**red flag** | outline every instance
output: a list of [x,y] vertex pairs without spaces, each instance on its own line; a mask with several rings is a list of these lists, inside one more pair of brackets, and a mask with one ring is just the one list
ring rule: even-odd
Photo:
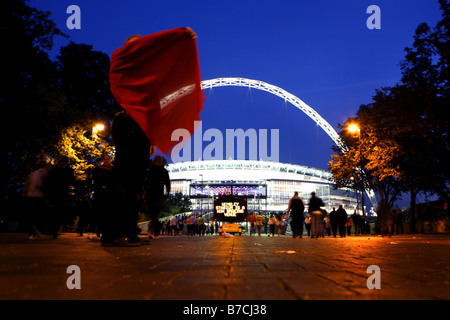
[[184,28],[176,28],[172,30],[163,31],[145,36],[126,44],[113,52],[110,69],[110,84],[112,93],[119,104],[136,122],[142,129],[152,144],[156,145],[164,155],[179,141],[171,141],[172,132],[180,128],[187,129],[192,135],[194,131],[194,121],[200,120],[200,112],[203,106],[200,71],[196,41]]

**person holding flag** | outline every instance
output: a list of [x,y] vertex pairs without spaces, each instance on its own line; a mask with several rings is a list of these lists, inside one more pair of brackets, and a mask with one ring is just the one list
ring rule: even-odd
[[123,110],[116,115],[113,123],[112,134],[116,150],[114,165],[115,190],[117,195],[115,209],[110,218],[109,228],[102,239],[102,245],[115,245],[121,236],[126,236],[126,246],[137,246],[143,244],[137,233],[138,207],[138,197],[142,193],[152,145],[157,147],[161,153],[167,154],[178,141],[172,141],[172,132],[182,127],[192,133],[195,131],[194,122],[199,120],[203,102],[196,39],[196,35],[189,27],[163,31],[145,36],[134,35],[126,39],[125,44],[112,53],[109,76],[111,92]]

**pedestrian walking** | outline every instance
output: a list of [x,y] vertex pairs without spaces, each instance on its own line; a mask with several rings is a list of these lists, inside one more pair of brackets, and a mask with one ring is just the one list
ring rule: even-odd
[[111,159],[109,155],[105,154],[102,158],[102,160],[99,165],[95,167],[92,174],[93,188],[94,189],[92,210],[90,210],[88,236],[89,239],[93,239],[95,233],[99,238],[101,234],[102,224],[108,219],[110,214],[113,209],[113,191],[114,183],[112,168],[113,170]]
[[274,237],[275,230],[276,224],[276,218],[272,215],[274,214],[270,214],[269,221],[268,219],[269,232],[270,234],[268,235]]
[[169,223],[169,235],[177,235],[178,233],[178,220],[176,216],[174,215],[170,218]]
[[402,234],[403,232],[403,218],[401,210],[397,209],[394,212],[394,233],[397,234]]
[[45,166],[38,169],[29,174],[26,180],[23,191],[24,203],[24,219],[28,235],[28,239],[32,240],[40,238],[46,238],[45,233],[49,233],[49,209],[47,203],[46,204],[45,190],[48,174],[48,170]]
[[196,234],[197,224],[197,219],[194,213],[192,213],[188,218],[186,221],[187,223],[187,229],[188,235],[193,236]]
[[364,216],[360,216],[359,219],[359,227],[360,233],[361,235],[365,235],[367,230],[366,225],[366,220]]
[[187,234],[187,230],[186,217],[182,215],[182,216],[177,217],[178,221],[178,232],[182,234],[180,235]]
[[218,234],[219,228],[219,223],[216,221],[214,224],[214,233],[217,234]]
[[263,227],[265,221],[265,217],[258,213],[256,217],[256,229],[259,237],[260,236],[261,236],[262,227]]
[[214,221],[212,220],[210,220],[209,225],[209,232],[211,235],[214,234]]
[[205,217],[204,219],[203,215],[200,215],[198,219],[198,235],[204,236],[205,234]]
[[342,204],[341,204],[336,212],[336,220],[340,237],[345,237],[345,229],[347,221],[347,213]]
[[392,231],[394,222],[394,216],[393,212],[389,207],[388,205],[382,202],[379,207],[377,211],[377,215],[378,217],[377,219],[380,226],[381,235],[384,236],[385,232],[387,232],[389,237],[393,236],[392,235]]
[[[131,117],[128,113],[122,111],[117,113],[113,121],[112,128],[112,136],[115,146],[115,156],[113,165],[114,187],[114,205],[108,220],[109,224],[102,237],[102,245],[107,246],[119,244],[125,246],[137,246],[141,245],[141,241],[138,236],[137,225],[139,213],[139,199],[143,192],[150,155],[150,148],[151,144],[142,130],[139,126]],[[126,241],[121,241],[123,236]]]
[[333,207],[332,211],[330,212],[328,216],[330,221],[331,231],[334,237],[338,236],[337,235],[337,230],[338,226],[337,221],[337,217],[335,208]]
[[[189,28],[177,28],[173,30],[161,32],[146,36],[134,35],[126,39],[124,45],[113,52],[111,56],[109,75],[110,91],[123,110],[117,114],[113,121],[112,136],[115,146],[114,170],[116,201],[111,217],[115,224],[102,244],[113,245],[117,237],[126,236],[127,246],[137,246],[148,242],[139,238],[137,225],[139,208],[139,198],[143,191],[151,147],[150,136],[163,152],[167,153],[174,144],[170,137],[172,127],[179,128],[181,122],[190,128],[194,123],[190,120],[198,118],[201,97],[198,63],[196,50],[195,33]],[[189,83],[191,90],[171,100],[167,98],[177,90],[187,85]],[[191,53],[186,56],[184,52]]]
[[329,216],[329,214],[326,214],[325,217],[325,228],[327,236],[331,236],[331,224]]
[[256,224],[255,226],[256,219],[255,215],[252,213],[251,212],[247,219],[250,224],[250,231],[249,233],[251,237],[254,232],[255,234],[256,228]]
[[351,235],[352,223],[352,221],[350,217],[348,217],[347,220],[346,224],[347,230],[347,235]]
[[305,208],[303,200],[299,197],[298,192],[295,192],[293,197],[290,199],[287,211],[288,215],[290,213],[291,222],[291,227],[293,234],[293,238],[297,237],[302,238],[303,230],[303,224],[305,219],[304,216],[304,210]]
[[312,221],[310,213],[309,215],[308,213],[307,217],[306,217],[304,222],[306,231],[307,231],[307,236],[310,237],[311,237],[311,223]]
[[[285,213],[283,216],[283,230],[282,234],[285,235],[287,230],[287,225],[288,227],[289,221],[290,219],[289,214]],[[303,227],[303,224],[302,225]]]
[[279,213],[276,218],[276,226],[278,237],[282,234],[283,230],[283,224],[284,226],[283,218],[281,214],[282,213]]
[[312,220],[311,225],[311,229],[312,235],[311,237],[315,238],[322,237],[324,236],[323,213],[322,209],[320,208],[325,205],[324,204],[321,198],[317,197],[315,192],[311,192],[311,197],[309,203],[309,212],[311,215]]
[[71,188],[75,186],[75,178],[73,169],[69,166],[67,157],[60,157],[56,162],[56,163],[49,171],[46,184],[47,196],[50,206],[51,214],[52,236],[56,239],[60,230],[63,225],[66,225],[68,218],[72,212],[72,201]]
[[355,210],[351,217],[352,221],[352,223],[354,230],[354,235],[358,235],[358,233],[360,233],[359,223],[360,217],[356,212],[356,210]]

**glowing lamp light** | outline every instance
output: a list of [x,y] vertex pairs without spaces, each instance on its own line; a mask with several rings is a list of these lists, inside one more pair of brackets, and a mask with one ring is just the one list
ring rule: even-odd
[[95,125],[94,129],[97,131],[101,131],[104,130],[105,126],[102,124],[99,124]]
[[349,132],[356,133],[358,130],[359,132],[359,127],[355,124],[350,124],[348,128]]

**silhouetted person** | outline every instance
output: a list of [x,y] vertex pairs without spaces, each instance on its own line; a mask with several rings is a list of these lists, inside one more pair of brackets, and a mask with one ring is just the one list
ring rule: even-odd
[[104,155],[100,164],[94,168],[92,175],[94,188],[93,201],[93,207],[91,211],[91,215],[89,218],[89,237],[92,238],[95,232],[99,237],[101,230],[105,225],[108,230],[109,224],[109,216],[113,208],[113,180],[113,167],[109,155]]
[[293,234],[293,238],[299,237],[302,238],[303,231],[304,215],[304,210],[305,208],[303,200],[299,197],[298,192],[295,192],[293,197],[290,200],[287,211],[288,215],[290,212],[291,222],[290,220],[291,227]]
[[354,234],[357,235],[359,230],[359,222],[360,218],[358,214],[356,212],[356,210],[355,210],[351,217],[354,228]]
[[311,196],[309,203],[309,211],[311,215],[312,220],[311,225],[312,237],[316,238],[320,236],[323,236],[324,232],[323,217],[323,212],[321,208],[324,204],[322,200],[318,197],[316,197],[316,193],[312,191]]
[[377,214],[377,220],[379,224],[382,236],[384,236],[385,232],[387,231],[389,237],[393,236],[392,235],[392,229],[394,222],[394,215],[392,210],[390,210],[389,206],[385,204],[381,203],[378,209]]
[[72,213],[71,202],[71,194],[70,187],[75,185],[74,171],[68,164],[67,158],[63,157],[56,161],[56,164],[49,170],[46,189],[47,196],[51,209],[51,222],[52,236],[56,239],[62,225],[66,223],[67,217]]
[[336,212],[336,220],[337,226],[339,233],[340,237],[345,237],[346,231],[347,217],[347,213],[345,209],[344,209],[342,205],[339,205],[339,207],[337,211]]
[[336,211],[334,207],[331,212],[329,214],[329,218],[331,226],[331,230],[334,237],[336,237],[337,233],[337,222]]
[[25,222],[28,233],[28,239],[33,240],[37,238],[42,238],[44,233],[49,231],[49,209],[46,202],[45,194],[45,190],[48,174],[47,168],[42,167],[30,173],[27,178],[23,189]]
[[395,231],[394,229],[395,234],[402,234],[403,232],[403,219],[402,212],[398,209],[397,208],[394,212],[394,223]]
[[145,186],[145,197],[148,205],[150,217],[150,221],[148,229],[148,234],[150,238],[155,238],[159,233],[158,227],[159,216],[162,208],[169,195],[171,187],[168,171],[164,168],[165,162],[161,156],[155,156],[149,169],[148,169]]
[[310,214],[308,214],[307,217],[306,217],[304,222],[308,237],[312,236],[311,235],[311,225],[312,219]]
[[128,245],[132,246],[136,246],[140,245],[140,240],[137,234],[138,209],[138,198],[142,194],[150,155],[150,143],[146,136],[139,126],[126,112],[122,111],[115,115],[112,127],[112,135],[115,145],[115,157],[113,167],[115,190],[115,197],[116,203],[112,212],[113,226],[111,231],[104,240],[108,242],[118,238],[123,234],[127,239]]

